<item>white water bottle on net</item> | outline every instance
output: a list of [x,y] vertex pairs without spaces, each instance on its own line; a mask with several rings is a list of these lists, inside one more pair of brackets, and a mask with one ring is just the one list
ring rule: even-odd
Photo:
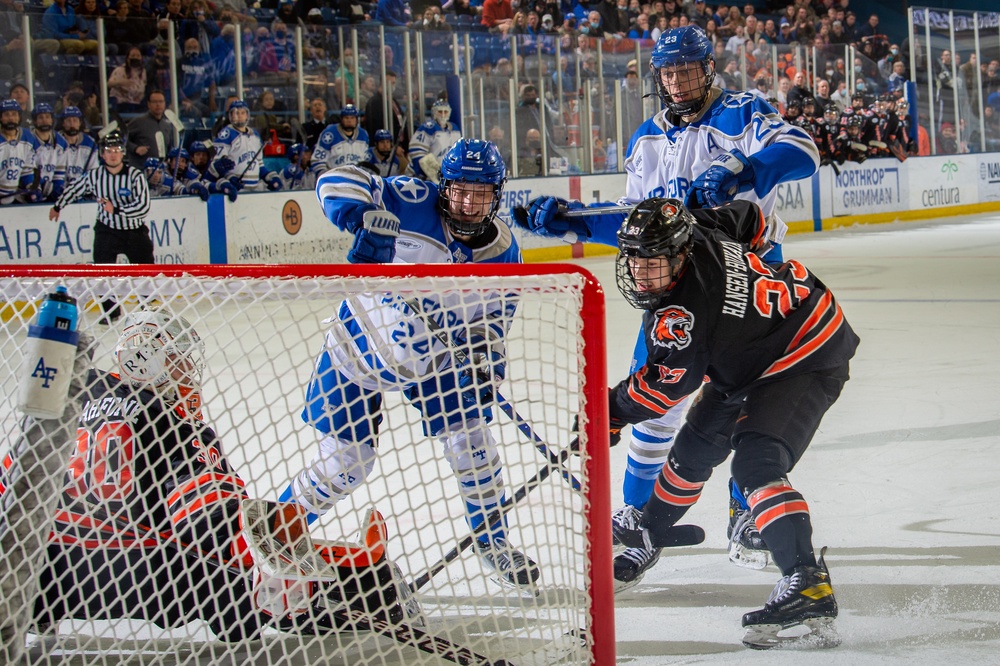
[[[141,658],[162,663],[233,664],[611,664],[614,652],[603,296],[592,276],[573,266],[351,266],[99,267],[19,269],[0,281],[3,294],[0,378],[4,383],[0,453],[0,620],[8,658],[37,663],[113,664]],[[78,300],[81,342],[65,415],[52,421],[24,419],[14,400],[31,305],[52,291],[55,275]],[[100,302],[122,302],[125,315],[113,326],[100,325]],[[20,454],[27,449],[51,452],[46,463]],[[580,452],[570,450],[575,420],[580,423]]]

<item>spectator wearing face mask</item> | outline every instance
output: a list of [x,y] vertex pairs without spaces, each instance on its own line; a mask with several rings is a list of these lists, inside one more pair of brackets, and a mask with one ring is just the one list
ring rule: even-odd
[[216,82],[213,62],[210,56],[202,52],[198,39],[190,38],[185,41],[182,60],[178,64],[178,88],[181,117],[201,118],[215,111]]
[[141,50],[134,46],[128,49],[125,62],[112,70],[107,82],[110,99],[119,113],[138,113],[144,109],[144,102],[147,80]]

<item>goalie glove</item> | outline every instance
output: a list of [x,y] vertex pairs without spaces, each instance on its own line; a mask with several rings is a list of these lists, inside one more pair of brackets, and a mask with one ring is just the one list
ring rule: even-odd
[[416,166],[423,174],[423,179],[438,184],[440,177],[440,171],[441,161],[432,153],[428,152],[416,162]]
[[687,199],[687,206],[691,208],[706,208],[719,206],[731,200],[738,194],[752,189],[755,175],[754,168],[749,159],[740,151],[735,149],[721,155],[713,161],[705,171],[693,181]]
[[387,210],[369,210],[364,213],[362,226],[355,232],[354,242],[347,255],[349,263],[390,263],[394,260],[396,239],[399,235],[400,221],[397,216]]

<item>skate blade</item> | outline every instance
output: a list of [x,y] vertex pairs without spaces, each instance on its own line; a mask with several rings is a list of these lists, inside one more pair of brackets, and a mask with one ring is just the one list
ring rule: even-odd
[[769,559],[767,551],[750,549],[743,546],[742,544],[736,543],[731,546],[729,553],[729,560],[734,564],[740,567],[755,570],[763,570],[767,566]]
[[614,584],[613,593],[616,595],[637,586],[645,576],[645,571],[632,580],[628,581],[621,581],[617,579],[614,579]]
[[779,624],[767,624],[748,626],[741,642],[747,647],[760,650],[775,649],[827,649],[836,647],[842,642],[834,624],[834,618],[828,617],[806,619],[800,623],[785,627]]

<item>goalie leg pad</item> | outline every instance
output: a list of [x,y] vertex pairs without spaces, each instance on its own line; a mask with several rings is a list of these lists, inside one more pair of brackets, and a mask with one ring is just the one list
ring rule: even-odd
[[345,605],[370,617],[395,623],[403,620],[405,615],[399,599],[400,584],[395,577],[393,565],[386,556],[385,546],[387,535],[384,519],[375,508],[369,510],[362,524],[360,543],[345,541],[312,541],[307,529],[302,529],[291,544],[282,538],[288,530],[275,528],[283,518],[286,522],[297,513],[304,528],[305,511],[296,505],[249,499],[244,501],[241,516],[244,534],[255,563],[253,598],[258,608],[279,619],[279,625],[306,631],[342,629],[345,623],[332,612]]

